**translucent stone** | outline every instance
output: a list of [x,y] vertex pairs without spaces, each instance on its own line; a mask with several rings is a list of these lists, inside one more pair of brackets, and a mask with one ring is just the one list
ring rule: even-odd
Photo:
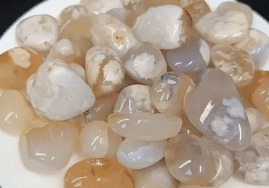
[[16,39],[19,45],[23,46],[30,47],[38,51],[47,51],[51,49],[56,43],[58,38],[59,29],[58,26],[58,22],[54,17],[47,15],[41,14],[43,15],[36,15],[28,17],[25,19],[19,22],[16,28]]
[[151,100],[150,93],[150,86],[141,85],[139,84],[135,84],[137,85],[132,85],[124,88],[119,95],[116,102],[114,110],[114,113],[123,113],[125,114],[137,112],[147,112],[154,113],[154,106]]
[[152,44],[161,49],[174,49],[180,47],[183,43],[187,42],[189,38],[193,35],[192,22],[191,18],[185,10],[179,6],[171,5],[165,5],[151,8],[146,12],[137,18],[137,20],[133,28],[134,31],[140,41],[152,43]]
[[70,119],[85,112],[87,110],[91,108],[95,100],[95,97],[91,89],[82,78],[78,75],[65,63],[57,59],[49,59],[41,65],[36,73],[27,80],[27,93],[32,106],[49,119],[58,120],[63,120]]
[[79,162],[74,165],[66,172],[64,180],[64,188],[85,188],[83,187],[92,188],[111,188],[113,185],[113,188],[135,188],[134,181],[129,171],[125,167],[118,163],[117,159],[111,158],[104,158],[100,159],[87,159]]
[[71,64],[68,64],[71,69],[85,81],[86,81],[86,71],[85,70],[81,65],[73,63],[69,63]]
[[36,72],[39,66],[43,63],[44,59],[42,55],[35,51],[29,48],[22,48],[18,47],[9,50],[0,55],[0,88],[3,89],[15,89],[20,90],[25,88],[25,84],[28,78],[29,77]]
[[198,132],[198,129],[194,127],[194,125],[190,122],[185,113],[184,113],[180,116],[182,119],[182,127],[179,133],[180,134],[192,134],[197,136],[200,137],[203,135],[199,130]]
[[105,13],[110,10],[112,9],[119,8],[123,8],[122,0],[112,0],[114,1],[108,0],[81,0],[80,3],[80,4],[85,5],[88,11],[96,14]]
[[209,64],[210,58],[210,49],[207,43],[200,37],[196,35],[191,39],[180,47],[176,49],[170,50],[167,51],[166,58],[168,64],[174,71],[189,72],[197,71],[206,69],[208,64]]
[[251,148],[255,148],[255,149],[259,155],[259,157],[269,157],[269,127],[266,127],[257,132],[253,135],[252,134],[251,141]]
[[264,114],[257,109],[255,108],[254,108],[249,107],[245,109],[250,125],[251,129],[251,132],[252,134],[258,131],[264,127],[266,123],[266,118]]
[[99,158],[112,156],[116,156],[116,153],[118,148],[122,141],[122,137],[113,132],[109,127],[108,123],[107,123],[103,121],[93,121],[85,125],[80,133],[79,139],[80,143],[80,146],[83,154],[90,158]]
[[213,188],[210,186],[205,186],[193,185],[189,185],[179,184],[181,185],[177,188]]
[[206,135],[210,136],[213,140],[217,141],[225,147],[231,150],[244,150],[249,146],[250,142],[251,132],[249,123],[243,106],[240,100],[240,97],[237,91],[234,83],[232,79],[223,72],[219,70],[212,70],[207,73],[200,83],[195,91],[191,93],[188,101],[187,101],[185,110],[188,117],[195,127],[199,130]]
[[[96,99],[92,107],[84,113],[84,121],[82,122],[88,123],[92,121],[99,121],[97,120],[103,121],[107,121],[107,117],[113,112],[118,95],[119,94],[112,94],[108,95],[103,98]],[[81,125],[84,126],[84,124]]]
[[182,122],[181,118],[174,116],[160,114],[140,113],[133,113],[131,114],[111,114],[108,118],[108,122],[111,129],[121,136],[136,140],[143,140],[148,141],[161,140],[165,139],[170,138],[178,134],[182,126]]
[[113,16],[119,20],[120,21],[126,24],[127,24],[127,17],[130,11],[128,9],[120,8],[114,8],[116,9],[112,9],[107,12],[107,14],[109,14]]
[[170,139],[165,150],[165,159],[167,167],[172,175],[177,179],[183,183],[189,184],[200,185],[205,185],[211,182],[216,174],[216,166],[213,155],[211,152],[209,142],[194,135],[186,134],[178,135]]
[[268,118],[269,112],[269,99],[268,101],[269,95],[269,80],[266,81],[265,81],[260,85],[258,86],[252,95],[252,100],[256,107],[264,113]]
[[153,84],[151,88],[151,95],[152,101],[155,106],[158,110],[160,112],[164,114],[177,115],[179,116],[182,113],[185,99],[196,87],[196,86],[190,78],[186,75],[183,73],[179,73],[169,72],[160,76],[159,78],[155,79]]
[[132,47],[122,58],[123,62],[127,72],[131,77],[139,82],[144,83],[142,84],[152,85],[153,80],[161,75],[167,71],[167,65],[165,61],[164,57],[159,49],[155,48],[153,45],[146,43],[142,43],[142,44]]
[[246,52],[238,48],[231,45],[225,45],[221,44],[223,45],[217,45],[212,48],[211,51],[212,62],[213,62],[216,68],[221,70],[232,78],[238,87],[241,87],[249,84],[253,78],[254,72],[254,64],[249,54],[249,53]]
[[102,45],[107,46],[111,48],[121,57],[126,54],[127,51],[132,47],[138,44],[138,42],[135,38],[133,33],[131,29],[123,23],[114,17],[109,14],[99,14],[96,21],[90,29],[91,39],[94,45]]
[[134,173],[134,177],[136,188],[177,188],[178,183],[177,183],[176,179],[172,176],[165,165],[166,164],[162,161],[144,169],[136,170],[132,173]]
[[42,127],[38,127],[28,130],[21,134],[20,139],[20,153],[22,161],[26,168],[33,171],[40,173],[52,173],[60,170],[65,167],[68,163],[73,153],[75,146],[76,140],[78,135],[78,131],[75,126],[68,122],[51,122]]
[[248,15],[249,11],[245,11],[246,5],[236,2],[225,2],[220,4],[216,11],[211,12],[205,15],[201,18],[198,21],[195,25],[196,29],[203,39],[210,43],[215,44],[234,44],[239,42],[246,38],[248,34],[248,31],[251,25],[250,18],[253,15]]
[[120,163],[126,167],[130,169],[140,169],[148,167],[156,163],[161,160],[164,156],[164,150],[166,146],[167,140],[149,141],[134,140],[127,138],[126,138],[119,147],[117,153],[117,158]]
[[95,46],[88,51],[86,55],[86,61],[85,65],[87,78],[87,82],[91,87],[96,97],[103,96],[101,95],[112,93],[117,91],[121,88],[123,84],[123,80],[125,75],[125,71],[121,61],[117,54],[111,49],[107,47],[97,46]]

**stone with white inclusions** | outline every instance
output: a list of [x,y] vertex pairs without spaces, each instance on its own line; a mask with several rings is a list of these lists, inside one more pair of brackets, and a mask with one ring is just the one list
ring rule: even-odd
[[26,88],[29,99],[33,107],[36,109],[49,119],[56,120],[63,120],[70,119],[79,115],[83,113],[87,110],[91,108],[95,100],[95,97],[91,89],[83,79],[71,69],[69,65],[58,59],[48,59],[39,67],[38,71],[27,80]]
[[212,61],[216,68],[221,70],[232,78],[238,87],[242,87],[247,85],[252,81],[254,74],[254,64],[252,59],[251,58],[249,53],[238,48],[234,46],[230,45],[220,44],[222,45],[216,45],[211,49],[211,53]]
[[164,5],[162,6],[154,7],[149,9],[145,13],[138,17],[136,23],[133,27],[134,32],[140,41],[147,42],[151,43],[160,49],[174,49],[180,47],[183,43],[187,42],[194,33],[192,26],[192,20],[189,14],[184,9],[179,6],[173,5]]
[[36,15],[29,17],[19,22],[19,23],[16,28],[16,39],[20,46],[24,46],[33,48],[34,50],[41,51],[48,51],[54,46],[57,41],[59,32],[58,22],[54,17],[47,15]]
[[151,95],[152,101],[154,105],[158,110],[160,112],[164,114],[167,114],[180,116],[183,111],[183,108],[185,100],[196,87],[196,86],[192,80],[188,76],[183,73],[168,72],[160,76],[159,78],[155,79],[153,84],[151,88]]
[[182,135],[178,135],[173,137],[169,140],[165,150],[165,159],[167,167],[172,175],[177,179],[183,183],[187,184],[202,185],[206,185],[211,182],[217,173],[216,164],[215,160],[210,147],[210,142],[205,139],[200,138],[194,135],[188,134],[184,134]]
[[139,82],[144,83],[142,84],[152,85],[153,80],[158,77],[162,74],[166,72],[167,72],[167,65],[165,61],[164,57],[160,50],[148,43],[140,43],[140,44],[133,47],[122,57],[122,60],[125,68],[128,75]]
[[115,113],[111,114],[108,118],[108,122],[111,129],[115,132],[120,135],[131,139],[138,140],[151,141],[162,140],[173,137],[178,134],[181,128],[182,124],[182,119],[176,116],[167,115],[161,114],[154,114],[142,112],[136,112],[138,113],[124,114],[119,114]]
[[122,137],[113,132],[109,127],[108,123],[104,121],[93,121],[91,122],[86,124],[82,129],[79,136],[80,147],[83,154],[84,154],[88,157],[93,158],[110,157],[114,156],[115,158],[117,150],[122,141]]
[[252,12],[250,8],[245,5],[241,3],[235,2],[224,3],[220,4],[216,11],[211,12],[205,15],[200,19],[198,21],[195,25],[196,30],[198,31],[199,35],[201,35],[204,40],[212,44],[234,44],[239,42],[246,38],[250,27],[252,22]]
[[20,136],[20,144],[19,146],[21,159],[26,168],[35,172],[40,173],[46,174],[53,173],[60,170],[66,166],[71,158],[74,151],[76,141],[78,134],[78,130],[74,125],[67,121],[60,122],[51,122],[42,127],[38,124],[36,125],[37,127],[30,129],[24,131]]
[[89,12],[92,12],[96,14],[105,13],[110,10],[112,9],[119,8],[123,8],[123,5],[122,0],[112,0],[114,1],[108,0],[81,0],[80,3],[81,4],[85,6]]
[[169,67],[175,71],[187,72],[191,72],[198,71],[206,69],[208,64],[209,64],[210,58],[210,50],[209,46],[202,38],[197,35],[195,35],[195,36],[185,43],[180,47],[176,49],[168,50],[166,54],[166,59]]
[[185,111],[188,117],[195,127],[203,133],[219,143],[225,147],[231,150],[243,150],[247,148],[250,144],[251,131],[249,122],[243,106],[240,100],[240,96],[232,79],[223,72],[219,70],[212,70],[207,73],[202,80],[195,91],[191,93],[191,95],[187,101],[185,107]]
[[126,167],[130,169],[140,169],[148,167],[156,163],[161,160],[164,156],[164,150],[167,142],[166,140],[150,141],[133,140],[133,139],[126,138],[121,144],[118,149],[117,154],[117,158],[120,163]]
[[101,95],[107,94],[118,91],[122,87],[125,74],[125,71],[121,61],[117,54],[111,49],[109,47],[101,46],[96,46],[90,49],[89,49],[86,55],[86,61],[85,65],[87,78],[87,82],[91,87],[96,97],[103,96]]
[[139,43],[135,37],[131,29],[126,25],[111,15],[109,14],[99,14],[96,19],[89,31],[91,36],[91,40],[96,47],[96,45],[107,46],[111,48],[121,57],[126,54],[127,51],[132,47],[138,44]]
[[122,90],[117,99],[114,110],[114,113],[126,113],[124,114],[139,112],[145,112],[154,113],[154,106],[151,99],[150,92],[150,86],[149,86],[137,84],[136,85],[132,85],[127,87]]
[[176,179],[171,175],[164,162],[162,161],[159,162],[149,167],[143,169],[135,170],[132,171],[134,175],[134,179],[136,187],[137,188],[177,188],[177,186],[178,184]]

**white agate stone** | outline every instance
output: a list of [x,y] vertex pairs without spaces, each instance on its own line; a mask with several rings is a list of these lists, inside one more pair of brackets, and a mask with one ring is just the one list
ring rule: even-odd
[[16,32],[16,38],[19,45],[24,46],[30,47],[38,51],[47,51],[51,49],[55,44],[57,42],[59,31],[58,23],[56,19],[54,17],[47,15],[36,15],[27,18],[23,20],[17,25]]
[[122,0],[90,0],[81,0],[80,4],[84,5],[86,6],[88,11],[96,14],[105,13],[110,10],[116,8],[123,8],[123,4]]
[[117,158],[120,163],[126,167],[130,169],[140,169],[148,167],[152,165],[160,160],[164,157],[164,151],[166,144],[167,140],[151,141],[143,141],[128,139],[127,137],[122,143],[119,147],[117,153]]
[[85,81],[86,81],[86,74],[85,70],[81,65],[74,63],[70,63],[69,65],[72,70],[77,74]]
[[63,120],[70,119],[76,116],[81,114],[87,110],[91,108],[95,100],[95,97],[91,89],[81,77],[72,70],[72,68],[62,61],[57,59],[48,59],[39,67],[38,71],[27,80],[26,87],[27,92],[30,101],[33,107],[35,108],[48,118],[55,120]]
[[126,24],[127,22],[127,17],[130,12],[131,11],[124,8],[114,8],[116,9],[112,9],[107,12],[107,14],[109,14],[113,16],[119,20],[120,21]]

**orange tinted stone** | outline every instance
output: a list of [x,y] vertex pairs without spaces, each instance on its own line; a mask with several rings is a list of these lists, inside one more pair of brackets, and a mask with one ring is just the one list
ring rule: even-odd
[[99,158],[95,159],[87,159],[79,162],[74,165],[69,169],[65,175],[64,182],[64,187],[67,188],[113,188],[134,188],[134,182],[132,177],[129,171],[125,167],[118,163],[117,159],[111,158]]
[[262,84],[257,87],[257,88],[252,95],[252,100],[256,107],[264,112],[267,117],[269,116],[269,80],[265,80],[267,81],[262,82]]
[[42,55],[33,50],[29,48],[22,48],[18,47],[9,50],[0,55],[0,88],[3,89],[24,89],[26,81],[30,76],[36,72],[40,64],[42,64],[44,60]]

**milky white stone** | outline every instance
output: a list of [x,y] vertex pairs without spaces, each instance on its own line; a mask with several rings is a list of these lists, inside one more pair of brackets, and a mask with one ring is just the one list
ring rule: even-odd
[[35,108],[48,118],[56,120],[63,120],[72,118],[80,114],[91,108],[95,100],[95,97],[90,87],[84,82],[82,78],[73,71],[67,64],[60,60],[56,59],[48,59],[39,67],[38,71],[27,80],[26,88],[31,104]]
[[23,46],[27,46],[32,48],[38,51],[47,51],[53,47],[57,41],[58,36],[59,32],[58,23],[56,19],[51,16],[47,15],[36,15],[27,18],[23,20],[17,25],[16,30],[16,38],[19,45]]
[[69,65],[72,70],[77,74],[85,81],[86,81],[86,74],[85,70],[81,65],[74,63],[70,63]]
[[150,86],[141,85],[137,84],[138,85],[132,85],[127,87],[122,90],[117,99],[114,110],[114,113],[125,113],[144,112],[149,112],[153,113],[154,111],[154,106],[151,100],[150,93]]
[[114,8],[116,9],[112,9],[107,12],[107,14],[109,14],[113,16],[119,20],[120,21],[126,24],[127,22],[127,16],[129,13],[131,11],[124,8]]
[[164,157],[164,149],[166,145],[166,140],[152,141],[143,141],[128,139],[127,137],[122,143],[119,147],[117,153],[117,158],[119,162],[125,166],[130,169],[140,169],[148,167],[152,165],[160,160]]
[[175,178],[171,175],[163,161],[161,161],[147,168],[138,170],[134,170],[134,177],[136,188],[177,188],[178,183],[177,182]]
[[252,134],[258,131],[264,126],[266,122],[265,115],[261,112],[255,108],[253,108],[249,107],[245,109],[247,115],[251,128],[251,132]]
[[63,39],[62,39],[58,42],[55,44],[55,50],[60,54],[64,56],[66,56],[74,54],[74,52],[73,45],[71,41],[65,38]]
[[112,0],[114,1],[108,0],[81,0],[80,4],[86,5],[87,8],[89,12],[94,12],[96,14],[105,13],[110,10],[116,8],[123,8],[123,5],[122,0]]

